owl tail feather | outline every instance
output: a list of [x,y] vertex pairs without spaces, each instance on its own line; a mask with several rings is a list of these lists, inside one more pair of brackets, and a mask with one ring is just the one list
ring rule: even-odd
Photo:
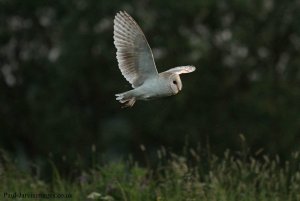
[[127,95],[126,92],[124,93],[114,95],[116,96],[116,100],[117,100],[124,105],[122,105],[122,108],[131,107],[133,106],[136,101],[137,100],[133,97],[129,97],[125,95]]

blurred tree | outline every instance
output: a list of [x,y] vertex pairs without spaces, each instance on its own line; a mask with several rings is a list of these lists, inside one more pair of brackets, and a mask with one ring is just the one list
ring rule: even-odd
[[[43,158],[50,153],[60,157],[64,155],[70,158],[90,156],[91,145],[95,144],[99,153],[105,153],[112,157],[138,150],[140,144],[144,144],[151,150],[163,145],[176,151],[186,144],[186,139],[189,144],[206,143],[208,138],[214,149],[222,152],[227,147],[234,149],[239,146],[238,135],[243,132],[253,149],[263,148],[270,152],[284,154],[299,148],[300,136],[300,74],[299,69],[300,29],[298,22],[300,18],[300,4],[297,0],[287,1],[266,0],[260,1],[195,1],[124,1],[74,0],[70,1],[2,0],[0,4],[0,85],[1,89],[0,100],[0,124],[1,146],[15,153],[20,157]],[[125,10],[133,16],[143,29],[153,50],[159,72],[175,65],[194,64],[198,70],[186,80],[183,75],[185,91],[175,97],[148,102],[140,102],[133,109],[121,110],[114,98],[114,94],[129,89],[130,85],[125,81],[118,70],[112,36],[114,14],[120,10]]]

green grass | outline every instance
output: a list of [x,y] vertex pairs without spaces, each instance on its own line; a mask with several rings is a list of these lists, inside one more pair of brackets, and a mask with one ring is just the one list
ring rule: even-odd
[[48,193],[71,194],[72,198],[66,198],[62,199],[56,198],[50,200],[61,200],[65,201],[72,200],[81,201],[90,200],[155,201],[254,201],[262,200],[279,201],[295,201],[300,200],[300,176],[299,153],[293,153],[288,161],[280,161],[279,157],[270,157],[265,155],[258,157],[248,156],[238,157],[237,153],[232,154],[227,150],[221,158],[210,154],[203,157],[193,149],[188,150],[181,156],[167,152],[163,149],[157,152],[158,164],[155,169],[140,166],[131,160],[120,162],[109,163],[105,165],[100,165],[88,170],[83,170],[79,176],[71,181],[62,178],[54,168],[53,182],[46,183],[38,178],[29,174],[19,171],[13,163],[0,164],[0,191],[1,195],[0,200],[49,200],[44,198],[36,199],[24,198],[26,199],[12,199],[4,196],[4,193],[22,192],[23,193]]

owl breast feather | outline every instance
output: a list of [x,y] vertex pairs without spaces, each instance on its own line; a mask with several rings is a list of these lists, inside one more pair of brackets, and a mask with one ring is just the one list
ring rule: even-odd
[[142,85],[134,90],[137,94],[137,99],[146,100],[154,99],[162,97],[169,96],[173,95],[171,88],[169,84],[168,80],[164,80],[159,78],[157,78],[148,80]]

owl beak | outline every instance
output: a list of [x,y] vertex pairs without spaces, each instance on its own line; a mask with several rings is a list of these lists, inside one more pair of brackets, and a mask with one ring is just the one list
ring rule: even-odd
[[183,90],[182,89],[182,84],[180,83],[179,82],[178,86],[177,86],[179,91]]

